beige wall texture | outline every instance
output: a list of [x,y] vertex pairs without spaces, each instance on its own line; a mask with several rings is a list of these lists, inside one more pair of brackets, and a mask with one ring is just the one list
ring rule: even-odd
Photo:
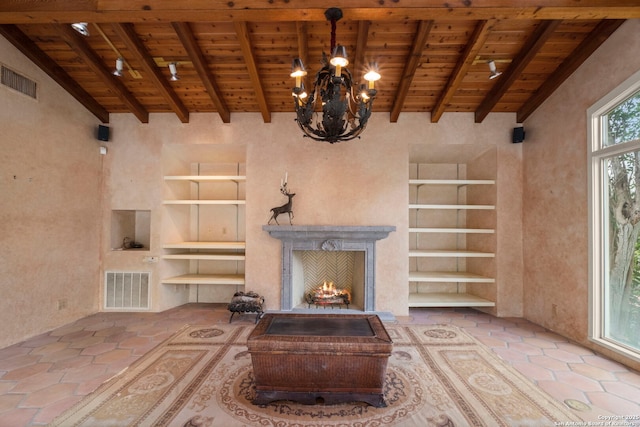
[[640,36],[640,20],[629,20],[611,37],[525,122],[526,138],[524,145],[524,252],[525,264],[524,285],[524,316],[532,321],[588,346],[592,345],[588,340],[588,286],[589,242],[587,168],[587,109],[634,73],[640,69]]
[[408,187],[410,146],[449,147],[452,159],[469,157],[457,147],[495,147],[498,182],[498,253],[503,247],[505,255],[498,270],[499,291],[494,293],[498,301],[496,314],[506,316],[522,316],[521,283],[522,259],[516,254],[521,254],[521,145],[510,143],[511,130],[514,126],[515,114],[492,114],[481,124],[473,124],[473,114],[446,114],[438,124],[431,124],[427,115],[405,113],[396,124],[389,123],[389,114],[375,114],[361,140],[330,145],[303,138],[291,114],[273,114],[271,124],[262,123],[260,114],[233,114],[231,124],[223,124],[215,114],[191,114],[189,125],[181,124],[175,116],[152,113],[149,124],[141,124],[130,114],[112,115],[111,126],[113,136],[105,162],[105,196],[103,217],[108,217],[112,209],[151,210],[151,246],[149,251],[135,252],[110,251],[109,224],[103,224],[103,270],[151,271],[153,284],[152,305],[156,311],[193,301],[193,293],[182,286],[160,284],[160,279],[174,274],[172,262],[143,263],[144,256],[162,256],[162,241],[172,241],[167,235],[167,207],[162,206],[164,187],[163,176],[176,174],[176,164],[188,160],[205,163],[226,162],[242,157],[246,165],[246,290],[253,290],[265,296],[268,310],[280,309],[281,263],[281,242],[270,237],[262,228],[268,221],[271,207],[283,204],[286,200],[279,191],[280,181],[286,173],[290,190],[296,193],[294,200],[294,225],[392,225],[398,228],[387,238],[377,243],[376,310],[401,315],[408,314]]
[[0,348],[46,331],[97,311],[97,298],[99,290],[100,252],[96,250],[99,246],[102,220],[101,213],[102,158],[94,134],[96,119],[4,39],[0,37],[0,64],[38,82],[38,100],[34,99],[0,85],[0,243]]

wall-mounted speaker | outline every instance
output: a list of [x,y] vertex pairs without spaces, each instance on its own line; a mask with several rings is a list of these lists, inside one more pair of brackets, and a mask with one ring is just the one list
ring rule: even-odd
[[512,142],[515,143],[521,143],[524,141],[525,137],[525,132],[523,127],[517,127],[513,129],[513,133]]
[[109,137],[110,129],[108,126],[98,125],[97,132],[97,139],[100,141],[109,141]]

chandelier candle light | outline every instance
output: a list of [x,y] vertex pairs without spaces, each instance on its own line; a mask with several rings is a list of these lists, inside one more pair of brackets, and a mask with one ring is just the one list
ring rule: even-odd
[[[369,83],[360,85],[359,94],[355,94],[354,85],[350,71],[346,68],[349,64],[345,46],[335,44],[336,22],[342,18],[342,11],[338,8],[330,8],[325,11],[325,18],[331,22],[331,48],[332,56],[328,62],[323,52],[322,67],[317,74],[310,94],[306,93],[302,79],[307,73],[301,58],[293,59],[291,77],[295,77],[295,86],[292,91],[298,125],[306,136],[318,141],[325,141],[332,144],[338,142],[351,140],[359,137],[365,128],[371,113],[373,102],[377,93],[373,83],[381,77],[375,64],[370,64],[368,72],[363,77]],[[323,112],[319,114],[320,107]]]

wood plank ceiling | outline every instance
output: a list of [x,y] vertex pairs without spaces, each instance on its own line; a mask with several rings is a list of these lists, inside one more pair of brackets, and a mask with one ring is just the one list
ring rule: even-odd
[[[108,123],[110,113],[130,113],[146,124],[150,113],[172,112],[185,124],[192,112],[216,112],[226,124],[236,112],[260,112],[264,121],[269,123],[273,112],[292,112],[290,67],[293,57],[302,57],[312,78],[330,44],[330,24],[323,15],[328,6],[340,7],[345,17],[337,23],[337,43],[347,46],[354,78],[360,81],[366,64],[376,61],[382,74],[373,112],[388,112],[392,123],[404,112],[425,112],[425,119],[435,123],[447,112],[473,112],[478,123],[491,112],[515,112],[521,123],[627,19],[640,19],[640,3],[636,0],[458,0],[448,3],[432,0],[336,0],[330,5],[320,0],[145,0],[24,0],[0,2],[0,33],[38,65],[104,123]],[[71,28],[72,22],[87,22],[90,35],[85,38]],[[488,60],[493,60],[502,76],[489,80]],[[112,74],[118,56],[125,60],[123,77]],[[180,80],[171,82],[168,63],[175,62]]]

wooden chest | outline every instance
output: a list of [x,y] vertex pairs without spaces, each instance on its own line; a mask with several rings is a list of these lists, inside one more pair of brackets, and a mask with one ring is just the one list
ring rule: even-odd
[[264,315],[248,339],[248,347],[252,360],[256,391],[254,404],[264,404],[277,400],[292,400],[307,404],[322,402],[326,404],[355,401],[363,401],[377,407],[385,406],[383,391],[387,362],[392,350],[392,341],[377,315],[319,314],[270,314]]

